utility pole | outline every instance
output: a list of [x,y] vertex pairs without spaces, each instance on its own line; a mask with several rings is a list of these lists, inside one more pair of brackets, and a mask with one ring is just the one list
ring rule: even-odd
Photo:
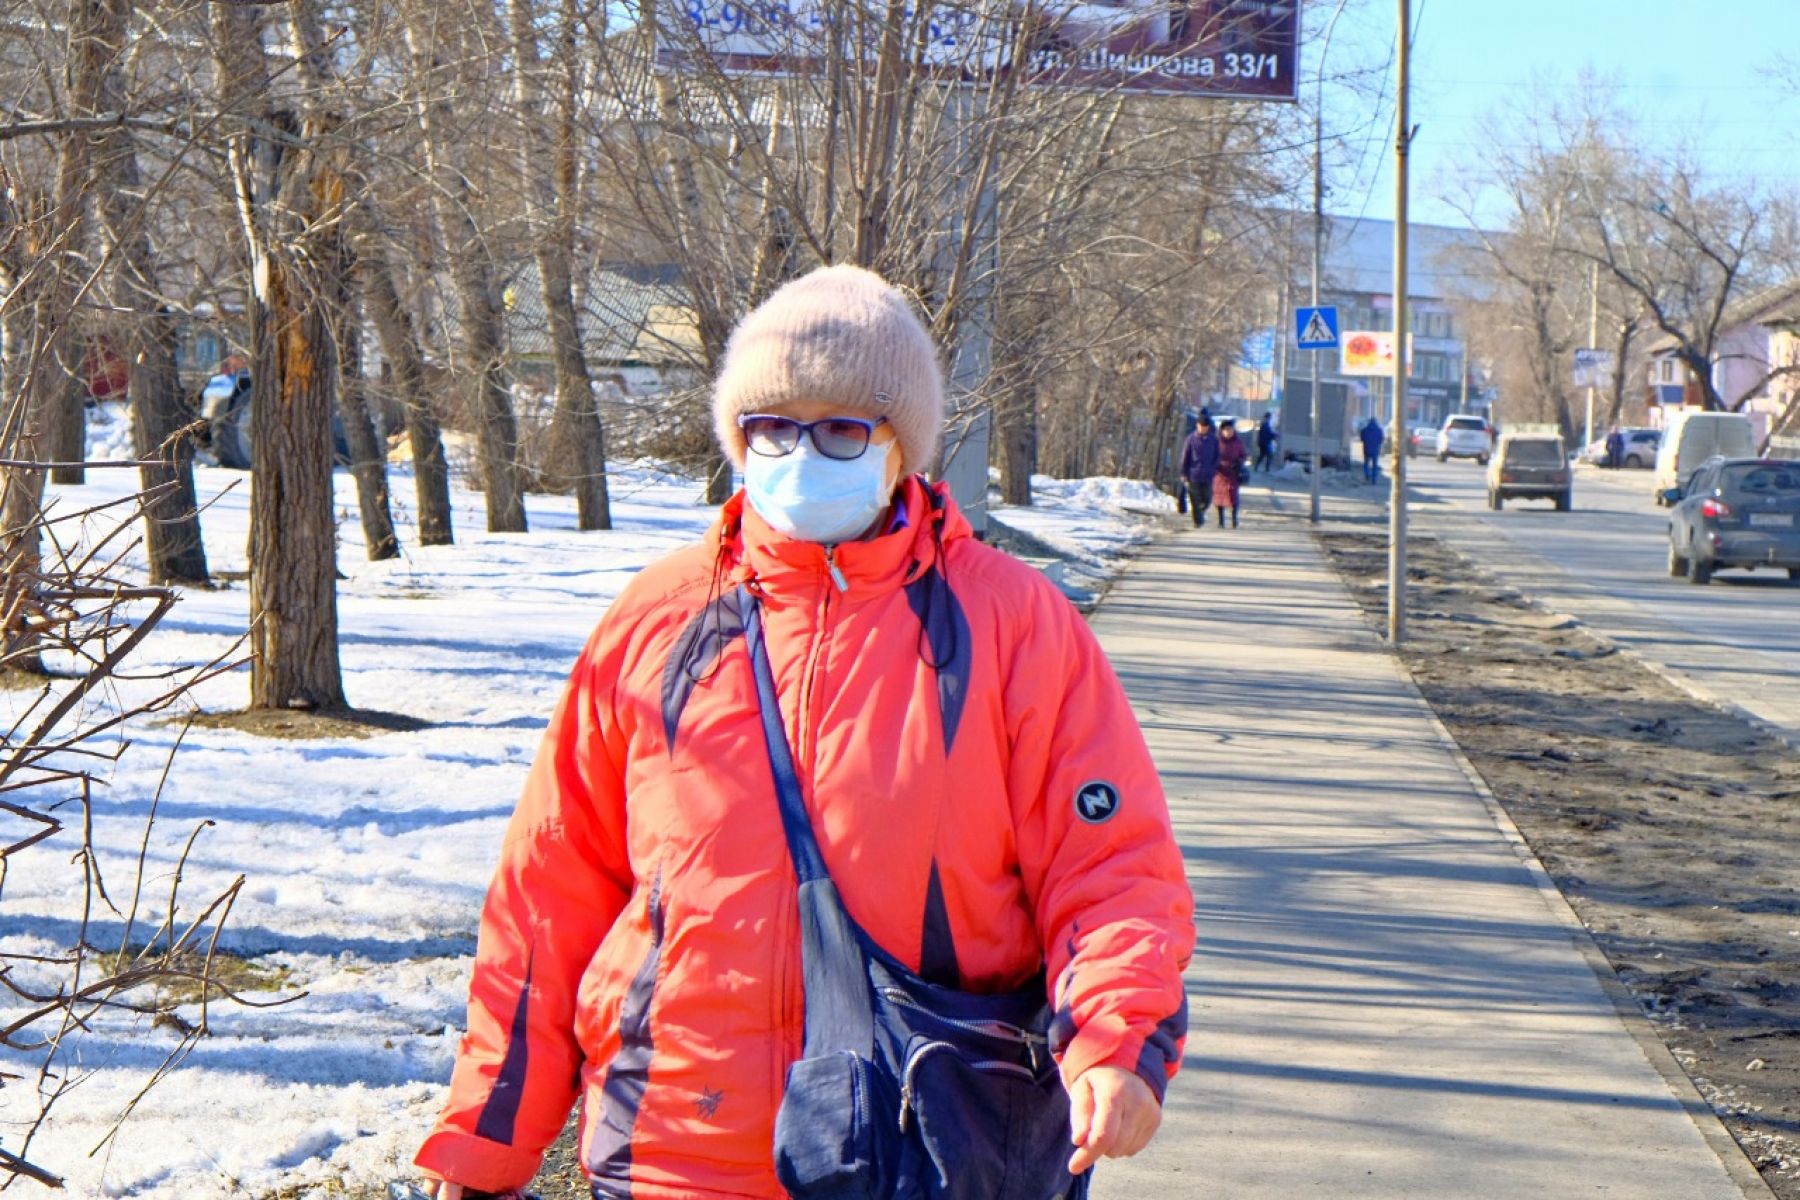
[[[1344,9],[1345,0],[1340,0],[1325,33],[1319,60],[1315,112],[1315,137],[1313,207],[1313,236],[1310,303],[1316,310],[1320,304],[1321,269],[1323,242],[1322,185],[1322,121],[1324,68],[1333,30]],[[1309,521],[1316,525],[1321,521],[1321,473],[1322,469],[1320,415],[1319,350],[1310,351],[1310,418],[1309,431],[1311,442],[1309,481],[1310,492]]]
[[[1598,328],[1598,262],[1590,263],[1590,314],[1589,333],[1587,345],[1592,350],[1597,348]],[[1590,373],[1586,399],[1586,423],[1583,444],[1583,454],[1594,439],[1594,424],[1595,388],[1592,375],[1593,365],[1590,360],[1589,369]]]
[[[970,241],[971,253],[954,331],[955,342],[948,373],[952,410],[958,417],[941,452],[941,467],[932,477],[949,482],[953,496],[978,537],[987,536],[987,468],[993,420],[992,401],[985,395],[992,364],[993,292],[998,253],[998,165],[994,162],[984,175],[980,170],[988,98],[985,92],[968,86],[953,88],[948,109],[955,137],[958,208],[942,240],[943,276],[954,274],[955,258],[965,238],[963,216],[965,212],[977,227]],[[971,188],[978,189],[972,209],[967,204]]]
[[1405,639],[1406,565],[1406,480],[1408,341],[1410,318],[1408,283],[1408,158],[1413,131],[1409,122],[1410,0],[1399,0],[1398,10],[1395,202],[1393,298],[1395,310],[1395,333],[1392,441],[1393,465],[1390,510],[1390,547],[1388,632],[1390,644],[1398,647]]

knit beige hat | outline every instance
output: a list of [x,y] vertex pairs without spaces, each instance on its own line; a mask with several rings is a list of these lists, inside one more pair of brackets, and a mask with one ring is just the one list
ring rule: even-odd
[[823,267],[784,285],[743,318],[731,335],[714,388],[714,426],[721,446],[736,465],[743,466],[747,446],[736,421],[741,414],[766,411],[788,400],[810,400],[833,404],[870,417],[886,417],[896,432],[904,472],[925,471],[934,455],[944,420],[944,385],[934,344],[906,297],[874,273],[851,265]]

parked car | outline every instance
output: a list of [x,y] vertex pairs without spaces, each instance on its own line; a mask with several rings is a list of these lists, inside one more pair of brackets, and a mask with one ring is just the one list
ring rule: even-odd
[[1785,568],[1790,579],[1800,579],[1800,461],[1719,457],[1707,460],[1683,487],[1670,489],[1664,500],[1670,504],[1668,571],[1673,578],[1684,575],[1695,584],[1707,584],[1716,571],[1723,569]]
[[1572,470],[1561,437],[1554,434],[1520,432],[1503,435],[1488,467],[1487,488],[1490,509],[1500,510],[1508,499],[1547,499],[1553,501],[1557,511],[1568,512],[1572,506]]
[[251,470],[251,378],[247,371],[212,376],[202,390],[201,414],[207,425],[208,443],[221,466],[237,470]]
[[1484,418],[1469,415],[1453,414],[1446,417],[1437,434],[1435,449],[1437,460],[1443,462],[1452,457],[1473,458],[1481,465],[1489,464],[1492,446],[1489,428]]
[[[207,425],[207,440],[220,466],[236,470],[252,470],[253,413],[251,376],[247,371],[212,376],[201,392],[201,414]],[[334,409],[330,415],[334,462],[339,465],[349,464],[350,456],[341,414]]]
[[[1423,450],[1428,450],[1435,442],[1436,431],[1431,429],[1409,424],[1406,433],[1407,457],[1412,458]],[[1395,434],[1393,422],[1382,422],[1383,438],[1383,456],[1391,452]]]
[[[1620,466],[1633,469],[1647,469],[1654,465],[1662,434],[1660,430],[1649,428],[1627,428],[1619,431],[1625,440]],[[1582,452],[1580,457],[1582,461],[1595,466],[1607,466],[1606,438],[1602,437],[1589,444]]]
[[1653,495],[1658,504],[1667,503],[1666,496],[1692,476],[1700,465],[1715,455],[1727,458],[1749,458],[1755,455],[1754,435],[1748,418],[1744,414],[1684,409],[1670,417],[1658,450],[1653,479]]

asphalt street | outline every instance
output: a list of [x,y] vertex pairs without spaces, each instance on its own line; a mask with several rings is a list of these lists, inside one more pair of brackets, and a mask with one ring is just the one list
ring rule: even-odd
[[1500,513],[1487,509],[1484,469],[1469,461],[1417,459],[1408,464],[1413,528],[1441,537],[1530,596],[1581,619],[1622,646],[1660,667],[1695,694],[1749,713],[1794,744],[1800,744],[1800,586],[1780,571],[1725,572],[1703,587],[1667,574],[1667,512],[1652,503],[1650,471],[1577,469],[1573,512],[1558,514],[1548,501],[1510,501]]

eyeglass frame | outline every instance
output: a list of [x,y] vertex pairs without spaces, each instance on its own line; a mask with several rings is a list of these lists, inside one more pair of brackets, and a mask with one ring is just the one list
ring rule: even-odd
[[[810,440],[818,453],[833,461],[856,461],[865,455],[872,444],[875,428],[890,423],[886,415],[871,419],[852,416],[834,416],[805,421],[773,413],[745,413],[736,417],[739,428],[745,435],[747,452],[766,458],[779,458],[788,456],[798,449],[802,439]],[[845,457],[832,454],[821,445],[814,430],[818,426],[836,422],[847,422],[865,430],[865,440],[855,454]],[[796,429],[794,445],[775,454],[754,448],[746,426],[747,422],[760,420],[787,422]]]

